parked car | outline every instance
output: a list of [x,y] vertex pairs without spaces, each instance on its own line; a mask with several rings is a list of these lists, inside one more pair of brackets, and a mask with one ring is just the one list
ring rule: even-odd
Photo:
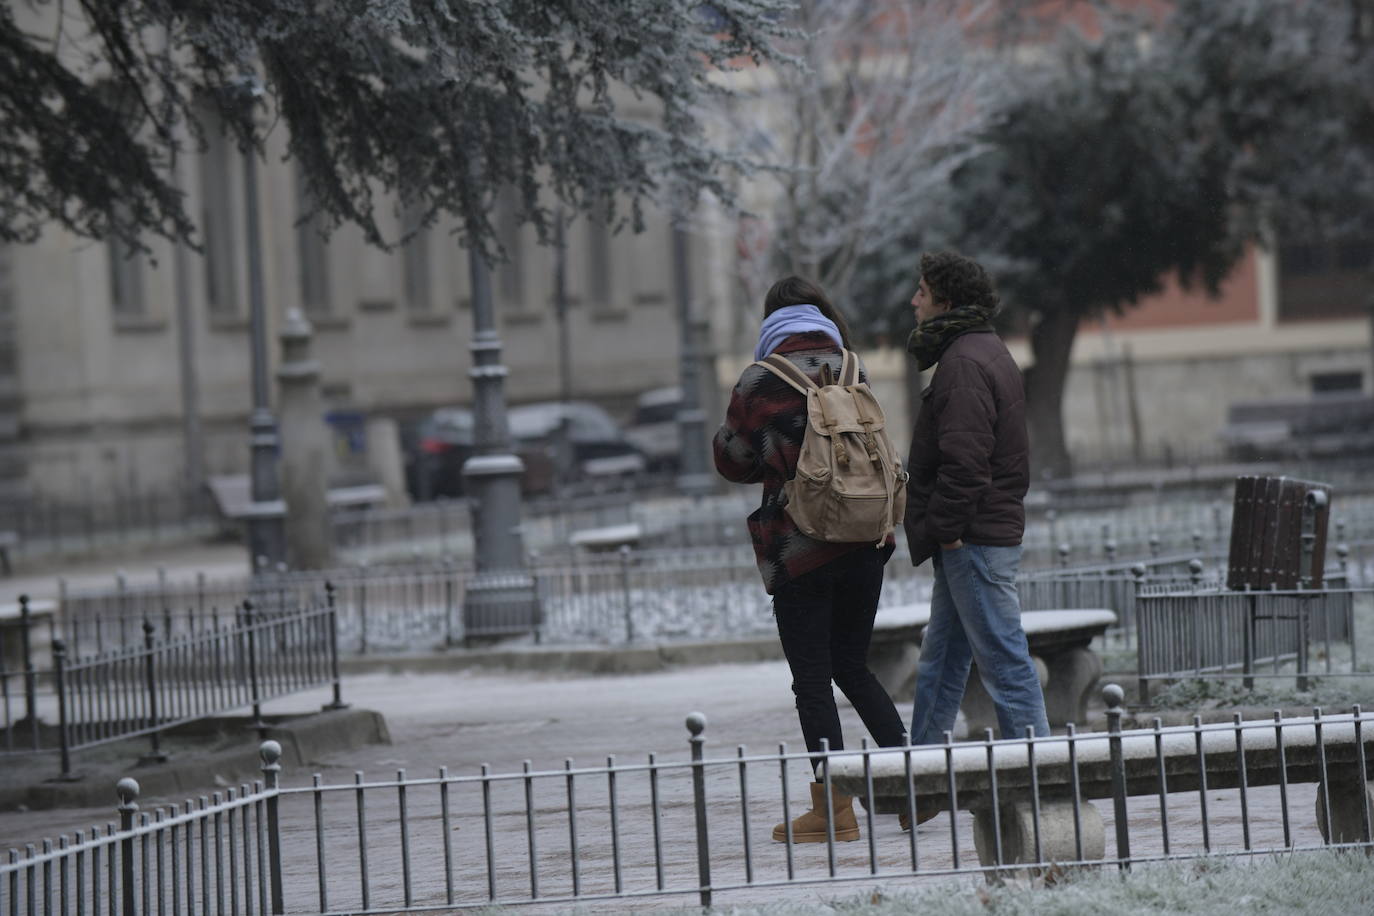
[[639,396],[631,425],[626,429],[625,437],[642,451],[651,470],[676,471],[680,462],[680,430],[677,417],[681,404],[681,389],[678,385],[648,390]]
[[[629,441],[615,420],[602,408],[590,402],[544,402],[513,407],[507,414],[514,451],[525,461],[524,491],[534,493],[551,490],[560,468],[571,479],[640,474],[648,467],[642,450]],[[569,455],[565,458],[560,455],[562,425],[566,419]]]
[[447,407],[436,410],[420,424],[414,452],[410,457],[411,478],[408,483],[411,494],[416,500],[427,500],[442,497],[458,497],[464,494],[463,463],[474,453],[475,427],[472,410],[460,407]]
[[[642,451],[627,440],[619,425],[603,408],[588,402],[546,402],[513,407],[507,413],[512,449],[526,465],[521,484],[525,493],[539,493],[551,490],[565,461],[560,457],[560,429],[564,416],[568,417],[570,453],[566,476],[573,479],[640,474],[648,467]],[[451,407],[438,409],[420,424],[410,462],[410,491],[417,500],[463,496],[465,491],[463,464],[475,451],[475,421],[471,409]]]

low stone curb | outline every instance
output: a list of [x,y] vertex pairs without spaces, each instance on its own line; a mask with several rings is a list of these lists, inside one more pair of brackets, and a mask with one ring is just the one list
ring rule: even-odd
[[[245,740],[252,730],[246,718],[209,720],[179,733],[221,738],[214,747],[188,749],[162,763],[144,764],[103,762],[84,766],[78,754],[72,764],[79,778],[73,781],[55,781],[51,776],[59,769],[55,753],[28,757],[22,764],[27,774],[9,773],[0,789],[0,811],[21,809],[38,810],[81,807],[111,807],[115,802],[114,784],[123,776],[132,776],[140,783],[140,797],[177,799],[209,793],[208,784],[235,786],[261,777],[257,740]],[[391,743],[386,723],[380,712],[349,708],[281,719],[270,723],[265,736],[282,744],[282,765],[300,768],[328,754],[366,745]],[[131,738],[130,762],[147,744]]]
[[783,660],[781,645],[775,635],[750,639],[608,646],[548,646],[492,647],[473,649],[456,648],[426,653],[381,653],[340,657],[340,670],[344,675],[379,672],[448,672],[470,670],[578,672],[591,675],[652,673],[673,667]]

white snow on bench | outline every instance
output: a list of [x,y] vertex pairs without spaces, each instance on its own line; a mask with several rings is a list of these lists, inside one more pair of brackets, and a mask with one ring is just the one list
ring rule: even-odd
[[[1027,635],[1065,631],[1097,626],[1110,626],[1116,623],[1117,617],[1114,611],[1107,609],[1063,609],[1059,610],[1043,610],[1022,612],[1021,618],[1023,629]],[[880,608],[875,621],[875,629],[891,629],[929,624],[930,606],[928,602],[918,602],[909,604]]]
[[1116,623],[1117,617],[1114,611],[1106,609],[1078,609],[1074,610],[1045,610],[1022,612],[1021,619],[1023,629],[1028,636],[1038,633],[1063,631],[1096,626],[1110,626]]
[[[1164,758],[1197,758],[1197,732],[1192,725],[1160,729],[1161,745]],[[986,773],[988,768],[988,745],[984,742],[965,742],[952,745],[951,767],[955,773]],[[1245,722],[1241,730],[1243,748],[1248,752],[1277,749],[1276,722],[1268,719]],[[914,776],[943,774],[947,770],[945,745],[925,745],[911,749],[911,771]],[[1074,744],[1078,765],[1107,762],[1111,753],[1108,733],[1088,733],[1077,735]],[[1355,716],[1351,714],[1325,716],[1320,720],[1323,745],[1355,744]],[[1205,755],[1233,753],[1236,749],[1236,727],[1232,724],[1202,725],[1202,747]],[[998,771],[1028,767],[1027,743],[1022,739],[993,743],[993,765]],[[1281,719],[1284,748],[1316,746],[1316,729],[1311,717]],[[1155,730],[1136,730],[1122,732],[1123,759],[1155,759]],[[904,750],[883,749],[870,754],[872,776],[902,779],[905,773]],[[1066,736],[1036,739],[1035,756],[1037,766],[1069,763],[1069,743]],[[831,774],[863,778],[864,754],[843,754],[831,758]],[[1374,713],[1362,713],[1359,719],[1364,740],[1368,741],[1374,722]]]
[[612,547],[624,544],[635,544],[644,537],[642,526],[636,522],[580,530],[572,534],[569,539],[572,546],[582,546],[590,548]]

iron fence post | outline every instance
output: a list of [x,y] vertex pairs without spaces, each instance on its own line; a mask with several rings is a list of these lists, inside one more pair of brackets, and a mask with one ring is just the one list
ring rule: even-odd
[[1135,587],[1133,610],[1135,619],[1138,684],[1138,701],[1143,705],[1149,702],[1150,685],[1146,673],[1146,637],[1149,627],[1146,621],[1146,602],[1142,600],[1146,582],[1146,570],[1143,564],[1137,564],[1132,570]]
[[1257,631],[1259,597],[1257,593],[1250,593],[1245,596],[1246,615],[1245,626],[1243,631],[1242,662],[1244,676],[1243,685],[1245,689],[1250,690],[1254,688],[1255,651]]
[[280,761],[282,750],[280,744],[273,740],[266,740],[260,745],[261,769],[264,775],[264,791],[266,798],[267,825],[270,878],[271,914],[285,913],[281,861],[281,841],[279,815],[279,787]]
[[359,617],[359,655],[365,655],[368,651],[368,617],[366,580],[365,576],[358,576],[356,585]]
[[148,725],[151,730],[149,735],[151,744],[150,753],[140,758],[140,763],[158,763],[167,761],[167,755],[160,749],[160,738],[156,675],[154,625],[145,617],[143,622],[145,657],[145,682],[148,699]]
[[65,644],[60,638],[53,641],[54,680],[58,703],[58,733],[61,771],[58,778],[64,781],[73,779],[70,764],[70,752],[68,731],[66,679],[65,671],[66,663],[66,651]]
[[20,612],[20,633],[26,712],[30,730],[32,747],[36,750],[39,746],[39,737],[36,704],[36,676],[31,653],[31,639],[30,628],[31,622],[30,599],[27,594],[21,594],[19,598]]
[[115,789],[121,802],[117,809],[120,816],[121,900],[120,916],[137,916],[135,885],[134,840],[133,836],[134,818],[139,808],[136,801],[140,790],[139,784],[132,778],[126,777],[118,781]]
[[253,721],[250,726],[257,729],[260,737],[265,738],[266,726],[261,717],[261,702],[257,672],[256,653],[256,637],[254,625],[254,607],[252,601],[246,599],[242,605],[244,613],[243,617],[246,640],[250,695]]
[[1127,809],[1127,788],[1122,743],[1122,725],[1124,690],[1117,684],[1108,684],[1103,688],[1102,695],[1106,703],[1106,714],[1108,725],[1111,774],[1117,853],[1120,869],[1129,870],[1131,858]]
[[332,684],[332,702],[323,708],[329,710],[336,710],[348,708],[348,704],[344,703],[341,698],[341,680],[339,664],[339,648],[335,588],[332,582],[326,581],[325,586],[328,614],[330,664]]
[[[445,623],[445,645],[451,647],[456,645],[454,628],[456,604],[455,599],[455,571],[454,564],[451,558],[445,556],[442,562],[444,595]],[[536,644],[538,641],[538,633],[536,629]]]
[[689,741],[691,752],[699,883],[700,904],[708,909],[711,905],[710,870],[710,852],[706,800],[705,773],[703,760],[705,739],[701,736],[706,724],[705,714],[693,712],[687,716],[686,726],[690,734]]
[[630,560],[631,548],[627,544],[622,544],[619,549],[621,580],[623,599],[623,609],[627,643],[632,643],[634,639],[634,632],[632,614],[632,606],[630,584]]

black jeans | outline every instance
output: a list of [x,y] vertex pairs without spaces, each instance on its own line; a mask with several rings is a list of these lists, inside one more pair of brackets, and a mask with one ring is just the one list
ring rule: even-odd
[[[850,701],[875,741],[882,747],[902,746],[905,728],[892,700],[867,666],[867,658],[883,577],[883,567],[890,550],[863,547],[789,582],[774,594],[774,611],[782,646],[791,670],[797,711],[808,752],[818,752],[825,738],[833,751],[844,747],[839,718],[831,685],[832,680]],[[819,767],[820,758],[813,758],[813,766]]]

